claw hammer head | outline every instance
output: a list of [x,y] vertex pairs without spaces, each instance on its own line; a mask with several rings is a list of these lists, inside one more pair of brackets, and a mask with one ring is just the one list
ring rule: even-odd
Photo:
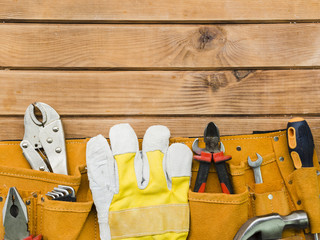
[[239,230],[235,236],[233,240],[247,240],[255,235],[259,235],[261,240],[266,240],[281,239],[283,230],[287,228],[304,229],[308,227],[309,221],[307,215],[304,211],[299,210],[292,213],[286,216],[282,216],[276,213],[268,215],[256,217],[249,219]]

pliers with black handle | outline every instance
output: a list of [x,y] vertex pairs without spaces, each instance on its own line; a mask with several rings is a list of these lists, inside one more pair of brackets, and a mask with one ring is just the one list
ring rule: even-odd
[[198,155],[194,155],[194,159],[200,162],[197,178],[195,183],[194,192],[204,192],[205,190],[207,180],[211,163],[213,162],[220,182],[221,188],[223,193],[229,194],[233,194],[234,192],[231,181],[228,174],[227,169],[226,161],[230,160],[232,156],[224,155],[224,147],[220,140],[220,136],[218,127],[211,121],[207,126],[204,132],[204,141],[207,147],[204,149],[199,148],[198,143],[198,139],[195,140],[192,147],[193,151]]

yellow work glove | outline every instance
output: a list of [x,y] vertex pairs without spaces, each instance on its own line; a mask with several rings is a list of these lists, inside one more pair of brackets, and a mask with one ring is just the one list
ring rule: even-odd
[[170,130],[164,126],[152,126],[145,133],[142,146],[142,152],[139,151],[139,144],[136,134],[129,124],[120,124],[112,127],[109,133],[111,149],[106,139],[101,135],[91,138],[87,145],[87,165],[90,187],[98,214],[101,240],[120,239],[158,240],[162,239],[171,240],[183,240],[187,238],[189,227],[189,217],[188,192],[191,174],[192,152],[186,145],[179,143],[172,144],[169,148]]

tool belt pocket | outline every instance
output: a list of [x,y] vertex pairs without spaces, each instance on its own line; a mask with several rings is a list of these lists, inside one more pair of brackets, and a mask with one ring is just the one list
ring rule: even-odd
[[277,213],[281,215],[286,215],[295,209],[294,208],[284,181],[278,168],[276,158],[274,153],[270,153],[268,154],[262,155],[263,161],[261,167],[261,171],[263,182],[261,183],[256,183],[254,177],[254,173],[249,166],[246,170],[246,183],[249,188],[251,199],[250,206],[251,204],[251,216],[259,216],[268,214],[273,213]]
[[189,199],[191,219],[191,224],[189,238],[193,240],[196,239],[202,240],[211,239],[233,239],[233,237],[241,226],[248,218],[248,205],[249,195],[248,191],[238,194],[208,193],[200,193],[189,191]]
[[[36,213],[34,212],[36,204],[37,194],[36,192],[28,191],[24,191],[22,190],[18,192],[24,203],[25,203],[29,221],[28,224],[30,228],[34,229],[34,225],[35,221]],[[1,184],[0,191],[0,206],[1,210],[4,208],[5,203],[7,199],[7,195],[9,190],[9,187],[2,185]],[[3,211],[0,212],[0,239],[3,239],[5,234],[5,230],[3,224]]]
[[315,233],[320,232],[320,217],[319,219],[320,211],[320,190],[319,192],[320,187],[319,180],[320,182],[319,170],[315,167],[309,167],[307,168],[303,168],[292,171],[294,172],[288,176],[287,181],[288,188],[294,203],[296,209],[306,211],[308,215],[311,229],[311,233]]
[[78,239],[78,238],[91,210],[93,202],[92,201],[84,202],[70,202],[58,201],[50,200],[46,195],[41,195],[37,200],[37,231],[48,239],[52,239],[56,240],[61,239]]
[[[28,214],[28,229],[31,235],[37,235],[42,234],[44,238],[49,240],[66,239],[78,239],[80,233],[83,233],[83,227],[86,222],[93,203],[88,191],[83,191],[79,188],[82,179],[87,177],[84,173],[84,167],[78,167],[74,176],[57,174],[21,168],[13,168],[0,166],[0,180],[1,184],[0,189],[1,198],[0,205],[2,209],[10,186],[15,186],[24,202],[27,208]],[[46,193],[51,191],[60,185],[64,185],[72,187],[76,194],[78,200],[83,202],[72,202],[53,200],[46,196]],[[4,236],[4,230],[2,222],[0,228],[0,238]],[[2,211],[0,214],[2,220]],[[90,196],[84,196],[88,194]]]
[[292,210],[293,206],[290,207],[290,201],[288,193],[283,182],[280,180],[274,182],[270,184],[266,183],[257,185],[255,189],[255,192],[251,194],[251,202],[253,211],[253,215],[258,216],[264,215],[272,213],[278,213],[281,215],[285,215],[289,214]]

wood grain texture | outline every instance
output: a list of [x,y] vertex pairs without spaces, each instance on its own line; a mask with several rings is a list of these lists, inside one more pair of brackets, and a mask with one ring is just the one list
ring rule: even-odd
[[0,116],[17,115],[22,116],[30,103],[38,101],[47,103],[56,109],[63,116],[107,116],[158,115],[170,116],[205,115],[237,115],[312,114],[320,114],[320,70],[270,70],[242,71],[124,71],[8,71],[2,70],[0,74]]
[[[285,129],[290,116],[286,117],[239,117],[235,118],[227,117],[145,117],[134,116],[136,117],[109,117],[105,118],[85,117],[62,117],[63,124],[66,138],[77,138],[92,137],[101,134],[108,138],[109,128],[116,124],[123,123],[129,123],[134,129],[138,137],[142,138],[145,132],[149,126],[159,124],[167,126],[171,132],[171,137],[194,137],[203,136],[204,129],[208,122],[213,121],[216,123],[219,128],[222,135],[227,135],[250,134],[254,131],[265,131]],[[6,126],[0,128],[0,140],[19,140],[23,138],[24,132],[23,117],[0,117],[0,122],[1,126]],[[312,131],[316,145],[319,150],[320,144],[320,129],[319,125],[320,119],[319,117],[306,117]]]
[[214,25],[183,25],[167,24],[163,25],[155,24],[146,25],[142,24],[45,24],[6,24],[0,24],[0,67],[27,68],[131,68],[145,69],[156,68],[162,69],[189,68],[195,69],[200,68],[210,69],[223,68],[237,68],[282,67],[286,68],[299,67],[320,67],[320,50],[319,46],[320,32],[320,24],[316,23],[309,24],[305,23],[295,24],[248,24]]
[[84,0],[67,0],[63,1],[37,0],[21,0],[17,1],[7,0],[0,1],[0,19],[39,20],[61,20],[68,21],[72,20],[103,21],[202,21],[240,21],[265,20],[269,21],[284,20],[316,20],[320,19],[320,2],[317,0],[265,0],[261,1],[253,0],[200,0],[196,1],[190,0],[164,0],[160,1],[144,0],[135,1],[129,0],[98,0],[94,1]]

